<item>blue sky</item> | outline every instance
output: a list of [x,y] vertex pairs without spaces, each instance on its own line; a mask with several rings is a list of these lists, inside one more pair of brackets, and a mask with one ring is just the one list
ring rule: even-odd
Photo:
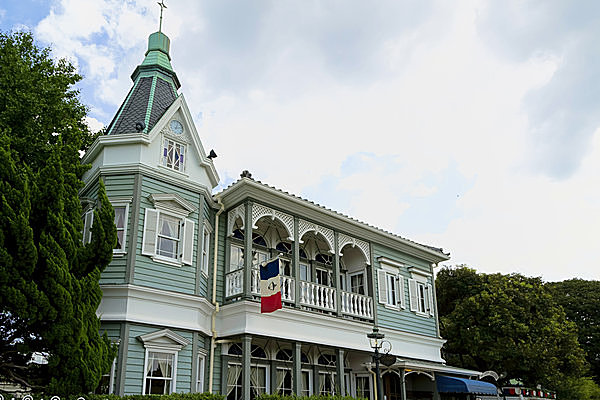
[[[466,264],[483,272],[517,272],[554,281],[576,277],[598,279],[598,239],[600,235],[600,100],[599,3],[552,1],[388,1],[368,2],[351,0],[225,1],[166,0],[163,30],[171,39],[171,58],[206,149],[214,148],[219,156],[215,162],[225,186],[247,168],[259,180],[413,240],[445,248],[453,254],[449,264]],[[157,29],[159,8],[154,1],[87,0],[21,1],[10,0],[0,3],[0,30],[29,29],[42,45],[52,45],[55,57],[68,57],[85,77],[80,85],[82,100],[90,107],[90,126],[97,128],[108,123],[131,86],[130,74],[143,58],[148,35]]]

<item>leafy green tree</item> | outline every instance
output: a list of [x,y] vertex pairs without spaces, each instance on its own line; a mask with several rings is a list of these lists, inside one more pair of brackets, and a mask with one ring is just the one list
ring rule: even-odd
[[568,320],[572,321],[577,325],[578,331],[578,339],[581,346],[586,351],[586,358],[590,366],[590,371],[593,378],[597,384],[600,384],[600,281],[590,281],[579,279],[573,279],[560,282],[550,283],[546,284],[550,289],[554,298],[564,309]]
[[[96,387],[102,374],[108,371],[116,352],[106,336],[99,336],[99,321],[95,314],[101,298],[99,283],[100,273],[110,261],[116,240],[114,213],[101,182],[98,197],[98,207],[94,214],[91,243],[82,243],[82,210],[78,194],[83,185],[81,178],[87,167],[80,164],[80,151],[85,150],[94,138],[84,123],[85,109],[72,86],[81,79],[67,61],[52,61],[49,49],[39,49],[29,33],[0,34],[0,333],[0,378],[57,394],[89,392]],[[35,351],[47,355],[48,364],[42,365],[29,362]]]
[[556,304],[541,279],[525,277],[521,275],[478,274],[466,267],[454,269],[444,268],[438,273],[436,284],[440,315],[441,334],[447,341],[443,349],[446,360],[451,364],[482,371],[493,370],[504,375],[504,382],[512,377],[522,381],[527,385],[540,385],[555,390],[561,381],[570,377],[582,377],[585,370],[584,353],[577,341],[577,332],[575,324],[567,320],[563,308]]

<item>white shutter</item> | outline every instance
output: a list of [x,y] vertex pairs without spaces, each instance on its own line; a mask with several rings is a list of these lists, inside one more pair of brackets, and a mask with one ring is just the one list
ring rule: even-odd
[[419,308],[418,303],[418,294],[417,281],[414,279],[409,279],[409,290],[410,306],[410,310],[413,311],[417,312]]
[[398,275],[398,291],[400,299],[399,303],[398,303],[401,308],[404,309],[405,307],[405,295],[404,282],[404,278],[400,275]]
[[82,240],[84,245],[91,242],[91,228],[93,224],[94,214],[94,210],[92,209],[87,211],[84,216],[84,221],[83,236]]
[[428,284],[427,286],[428,298],[429,316],[434,316],[435,312],[434,303],[434,296],[433,289],[432,285]]
[[142,254],[145,255],[154,256],[156,253],[156,246],[158,226],[158,214],[159,214],[157,210],[147,208],[145,211],[144,228],[143,240],[142,247]]
[[387,291],[386,272],[382,270],[378,270],[377,275],[378,273],[378,294],[379,302],[383,304],[387,304]]
[[193,247],[194,229],[195,225],[194,221],[189,219],[185,219],[183,229],[183,236],[182,240],[183,246],[182,251],[182,255],[181,259],[183,264],[191,265],[193,257]]

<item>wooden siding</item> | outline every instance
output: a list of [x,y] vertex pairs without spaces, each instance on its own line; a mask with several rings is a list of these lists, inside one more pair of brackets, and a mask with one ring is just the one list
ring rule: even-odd
[[[387,308],[377,300],[378,287],[379,283],[376,275],[375,279],[376,283],[374,301],[377,306],[378,320],[378,325],[387,328],[418,334],[435,337],[437,336],[436,329],[436,316],[432,317],[424,317],[410,311],[408,280],[412,277],[407,267],[416,267],[431,274],[431,267],[427,262],[373,243],[374,262],[374,266],[377,272],[381,267],[376,258],[382,256],[398,262],[406,264],[406,268],[400,268],[400,273],[404,278],[404,291],[406,308],[398,310]],[[431,278],[428,278],[428,283],[432,284]]]
[[[141,394],[143,388],[145,353],[145,349],[143,345],[136,337],[161,330],[165,328],[135,325],[131,325],[128,343],[128,350],[126,367],[125,388],[125,394]],[[178,356],[176,378],[176,387],[174,392],[189,392],[191,383],[192,345],[190,344],[179,351]],[[183,337],[191,342],[193,333],[174,329],[173,332]]]
[[[194,245],[192,265],[173,266],[156,262],[149,257],[141,254],[144,226],[143,228],[144,218],[146,208],[155,208],[147,196],[152,194],[163,193],[176,193],[186,200],[199,207],[200,203],[200,194],[178,188],[170,184],[147,177],[143,177],[140,201],[139,226],[139,231],[137,239],[134,284],[182,293],[195,294],[196,264],[198,256],[198,234],[196,228],[194,232]],[[198,224],[198,211],[196,210],[187,217]]]
[[[221,389],[222,359],[221,354],[222,344],[217,344],[214,353],[213,379],[213,393],[221,393]],[[210,360],[207,356],[207,371],[209,368],[209,364]],[[205,391],[208,391],[208,386],[206,385]],[[210,345],[210,340],[208,340],[208,341]]]
[[225,285],[224,276],[227,269],[226,264],[225,266],[226,258],[225,253],[227,229],[227,222],[226,224],[227,216],[225,211],[219,217],[219,235],[218,246],[217,263],[218,267],[217,272],[217,295],[216,297],[218,302],[223,303],[224,301],[224,289]]

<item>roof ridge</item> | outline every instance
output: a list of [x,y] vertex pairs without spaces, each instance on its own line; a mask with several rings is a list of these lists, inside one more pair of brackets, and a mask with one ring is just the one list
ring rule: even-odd
[[451,253],[444,253],[443,248],[440,248],[420,243],[401,236],[400,235],[360,220],[356,218],[327,207],[313,201],[283,190],[271,185],[264,183],[261,181],[253,179],[250,174],[250,177],[244,176],[238,179],[217,193],[212,196],[216,198],[237,184],[244,181],[248,181],[253,182],[283,194],[314,205],[322,209],[333,213],[339,216],[353,221],[391,236],[398,238],[402,240],[422,247],[429,250],[437,252],[444,256],[449,256]]

